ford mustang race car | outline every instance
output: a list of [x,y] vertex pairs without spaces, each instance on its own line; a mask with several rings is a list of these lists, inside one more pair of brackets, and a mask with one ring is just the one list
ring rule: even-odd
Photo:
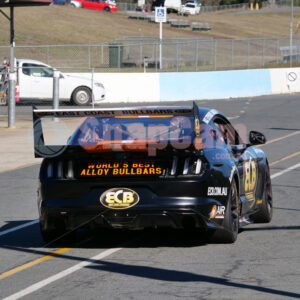
[[[263,134],[253,131],[249,132],[249,143],[245,143],[242,139],[246,132],[244,127],[235,128],[222,113],[214,109],[200,108],[194,102],[193,106],[160,106],[130,107],[114,109],[75,109],[69,110],[33,109],[35,156],[44,158],[40,169],[38,193],[38,204],[41,232],[45,241],[49,241],[69,231],[74,231],[81,226],[129,229],[141,229],[149,227],[199,228],[208,233],[212,240],[220,242],[233,243],[237,238],[239,227],[255,222],[263,223],[270,222],[272,215],[272,191],[268,161],[263,151],[253,145],[265,143],[266,139]],[[62,127],[53,134],[53,129],[49,124],[63,124],[65,131],[72,130],[72,135],[67,134],[64,141],[57,141],[57,137],[63,133]],[[50,128],[50,134],[46,138],[46,131]],[[68,120],[70,125],[66,126]]]

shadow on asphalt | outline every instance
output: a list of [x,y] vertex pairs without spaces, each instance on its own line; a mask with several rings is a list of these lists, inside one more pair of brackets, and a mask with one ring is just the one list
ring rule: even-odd
[[[131,248],[146,248],[169,247],[196,247],[203,246],[213,243],[209,241],[209,235],[205,232],[198,230],[181,230],[168,228],[152,229],[146,229],[137,231],[127,230],[106,229],[92,230],[83,228],[78,230],[75,235],[67,235],[63,238],[59,238],[54,242],[46,244],[43,240],[40,233],[39,225],[38,223],[28,227],[0,236],[0,248],[18,249],[26,252],[26,248],[45,248],[64,247],[96,249],[97,248],[106,248],[119,247],[121,243],[122,247]],[[240,234],[246,234],[247,231],[300,230],[300,226],[273,226],[253,227],[244,227],[240,229]],[[29,221],[11,221],[0,229],[0,233],[6,230],[25,223]]]
[[[298,299],[300,298],[300,294],[257,285],[252,285],[247,283],[233,282],[226,278],[213,276],[204,275],[186,271],[182,271],[151,266],[137,265],[137,262],[127,264],[118,262],[118,255],[114,258],[111,258],[110,261],[100,260],[90,260],[91,264],[85,267],[95,271],[105,272],[146,279],[156,280],[164,282],[190,282],[209,283],[227,287],[236,288],[255,291],[271,295],[278,295]],[[190,239],[187,235],[175,234],[176,233],[170,235],[170,231],[164,234],[161,232],[155,234],[154,232],[149,236],[147,232],[142,234],[144,242],[136,241],[129,244],[117,245],[122,248],[131,247],[137,248],[143,246],[148,247],[160,245],[161,246],[168,246],[172,245],[181,246],[188,246],[195,245],[194,238]],[[49,255],[49,251],[44,250],[26,249],[21,247],[7,246],[2,247],[12,250],[28,253],[33,253],[36,255]],[[103,249],[103,241],[107,238],[110,240],[115,240],[108,246],[112,249],[114,243],[116,243],[115,238],[121,238],[126,241],[127,233],[120,236],[115,233],[108,237],[102,236],[100,240],[102,241],[98,247]],[[58,255],[61,258],[78,263],[79,263],[88,259],[86,257],[72,256],[63,253]],[[136,233],[136,238],[141,238],[140,233]],[[135,236],[135,234],[130,236],[131,238]],[[91,243],[95,243],[95,241],[91,241]],[[276,231],[279,228],[275,227]]]
[[[6,234],[0,237],[0,247],[5,248],[24,248],[51,248],[55,247],[90,248],[109,248],[118,246],[124,242],[124,247],[134,248],[145,247],[196,247],[204,245],[207,243],[207,235],[200,231],[196,230],[189,231],[187,230],[178,230],[166,228],[158,229],[148,229],[136,231],[128,230],[115,230],[103,229],[95,230],[85,229],[85,228],[77,230],[75,238],[73,234],[70,239],[67,234],[66,237],[55,241],[55,242],[46,244],[43,240],[40,233],[39,225],[38,223]],[[0,228],[0,233],[4,231],[20,225],[25,224],[31,220],[27,220],[25,221],[12,221]],[[88,239],[89,243],[83,243],[81,242]]]

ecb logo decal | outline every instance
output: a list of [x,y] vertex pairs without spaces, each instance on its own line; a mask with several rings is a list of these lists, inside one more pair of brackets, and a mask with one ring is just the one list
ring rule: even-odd
[[104,192],[100,197],[100,201],[102,205],[108,208],[115,209],[126,209],[135,206],[139,201],[139,195],[134,191],[130,189],[126,188],[113,188]]

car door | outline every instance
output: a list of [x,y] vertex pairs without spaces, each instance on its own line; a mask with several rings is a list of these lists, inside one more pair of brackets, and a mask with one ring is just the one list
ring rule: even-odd
[[97,3],[95,1],[97,0],[86,0],[85,2],[84,0],[85,5],[84,7],[88,9],[97,9]]
[[45,65],[37,64],[31,64],[31,69],[32,83],[31,87],[32,91],[32,94],[34,98],[43,99],[51,99],[53,94],[53,69],[50,67]]
[[239,187],[240,197],[242,204],[242,213],[245,214],[254,207],[256,201],[255,197],[257,185],[258,173],[257,157],[254,151],[247,149],[246,144],[242,140],[239,134],[232,124],[224,117],[217,116],[214,120],[214,123],[222,135],[227,146],[228,151],[235,164],[237,168],[239,173],[240,183]]
[[27,63],[22,63],[24,64],[19,64],[18,78],[20,89],[20,98],[31,98],[33,97],[32,88],[32,79],[33,79],[31,75],[31,64]]

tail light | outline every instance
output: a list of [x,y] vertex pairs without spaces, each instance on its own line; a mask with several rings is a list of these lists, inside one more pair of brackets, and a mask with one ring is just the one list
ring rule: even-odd
[[178,157],[173,157],[172,166],[170,174],[171,175],[173,176],[176,175],[177,168],[178,162]]
[[185,158],[184,163],[183,170],[182,174],[185,175],[200,175],[202,171],[203,167],[203,164],[201,159],[199,158],[194,159],[190,158]]
[[46,174],[45,174],[47,178],[66,179],[70,179],[74,178],[74,170],[73,161],[71,160],[67,161],[63,161],[53,162],[49,162],[46,168]]
[[58,162],[57,167],[57,178],[61,179],[62,177],[63,179],[63,162],[59,161],[61,162]]
[[68,161],[67,168],[67,178],[74,178],[74,174],[73,161],[69,160],[71,161]]
[[173,176],[182,174],[183,175],[200,175],[203,173],[205,166],[205,162],[200,158],[187,157],[182,159],[177,157],[173,157],[171,169],[169,175]]
[[52,178],[53,176],[53,164],[51,163],[49,163],[47,167],[47,176],[48,178]]

